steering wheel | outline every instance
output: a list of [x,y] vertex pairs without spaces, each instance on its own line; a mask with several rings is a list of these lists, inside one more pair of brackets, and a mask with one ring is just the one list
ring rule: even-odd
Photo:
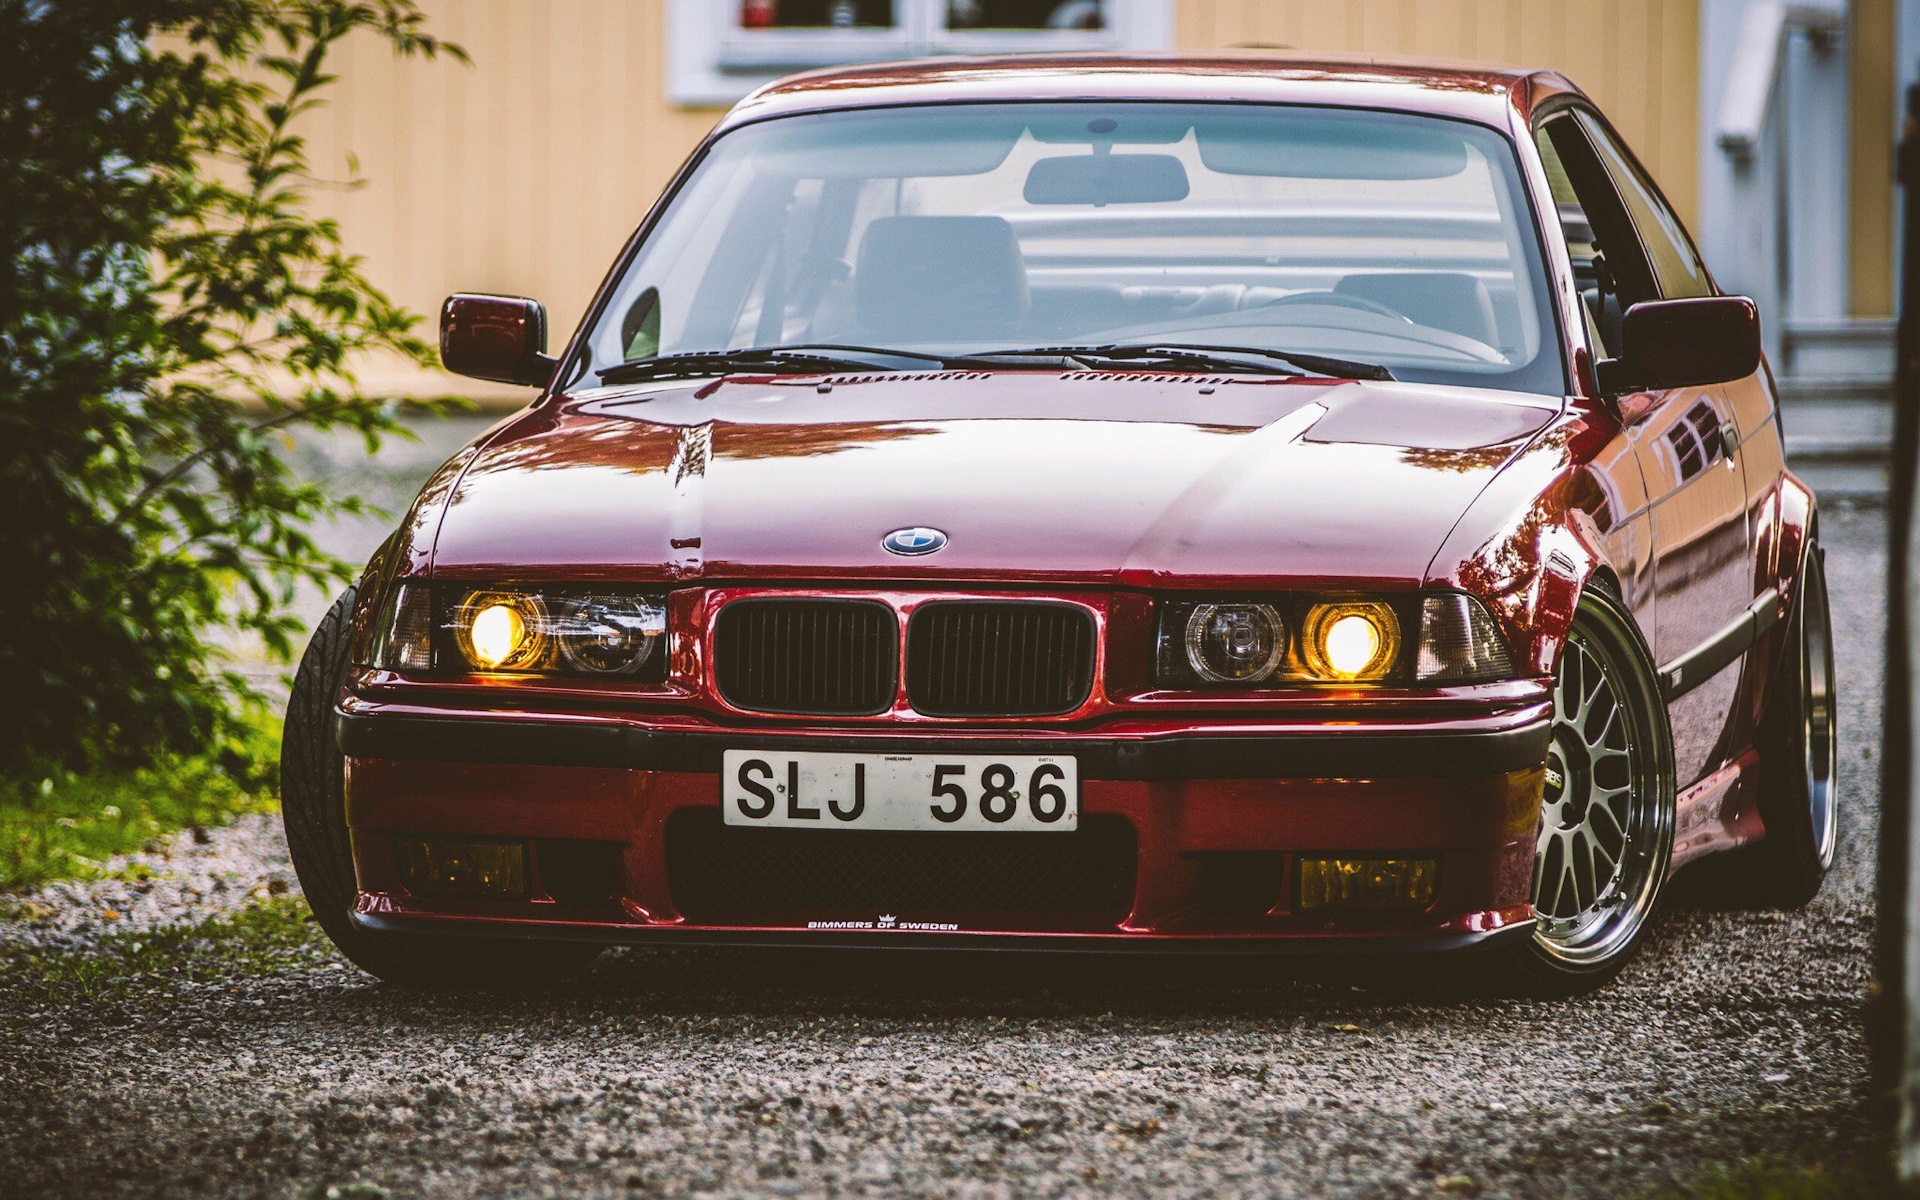
[[1295,304],[1312,304],[1353,309],[1384,316],[1403,322],[1411,322],[1410,318],[1398,310],[1365,297],[1328,290],[1317,290],[1291,293],[1260,304],[1259,308],[1276,307]]

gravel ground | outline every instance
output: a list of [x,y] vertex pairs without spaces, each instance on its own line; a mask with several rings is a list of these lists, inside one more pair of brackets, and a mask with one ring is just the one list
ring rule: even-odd
[[[1716,902],[1711,878],[1682,874],[1644,954],[1620,982],[1592,997],[1556,1003],[1471,999],[1406,965],[1119,962],[1055,957],[622,952],[561,993],[478,997],[396,992],[334,962],[194,986],[164,984],[96,1002],[13,1003],[0,979],[0,1196],[293,1196],[361,1183],[398,1197],[539,1196],[1622,1196],[1751,1156],[1834,1160],[1860,1154],[1870,1139],[1860,1021],[1870,947],[1884,545],[1879,513],[1834,511],[1824,517],[1838,630],[1845,798],[1839,863],[1823,895],[1803,913],[1745,911]],[[50,887],[0,921],[0,943],[83,947],[106,931],[195,920],[281,890],[290,876],[271,820],[254,819],[154,858],[155,881]]]
[[83,951],[105,934],[193,924],[232,913],[237,908],[298,889],[277,815],[247,814],[227,828],[180,835],[158,851],[121,856],[108,864],[109,878],[83,882],[58,882],[8,904],[13,920],[0,920],[0,953],[11,947],[35,946],[64,951]]

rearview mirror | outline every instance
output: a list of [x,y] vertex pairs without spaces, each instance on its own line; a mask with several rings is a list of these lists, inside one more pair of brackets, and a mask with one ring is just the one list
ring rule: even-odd
[[1621,355],[1598,363],[1600,389],[1606,395],[1723,383],[1751,375],[1759,369],[1762,348],[1756,304],[1744,297],[1730,296],[1644,302],[1631,306],[1621,319]]
[[544,306],[531,299],[474,294],[454,294],[442,306],[440,321],[440,358],[449,371],[484,380],[545,387],[551,380],[558,362],[546,354],[547,322]]
[[1023,188],[1024,199],[1031,205],[1095,205],[1170,202],[1186,199],[1189,193],[1189,180],[1181,160],[1171,155],[1096,153],[1045,158],[1033,162]]

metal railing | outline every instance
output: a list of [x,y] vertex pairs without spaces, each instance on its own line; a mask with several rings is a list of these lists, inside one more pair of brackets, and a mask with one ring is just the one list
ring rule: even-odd
[[1779,82],[1789,37],[1796,29],[1829,42],[1845,32],[1846,18],[1844,10],[1809,4],[1790,4],[1771,0],[1750,4],[1744,12],[1732,70],[1722,97],[1715,124],[1716,144],[1740,161],[1750,160],[1765,133],[1769,111]]
[[[1822,323],[1847,314],[1846,242],[1847,164],[1845,135],[1848,99],[1845,54],[1840,51],[1847,25],[1846,9],[1837,5],[1756,0],[1745,7],[1713,124],[1714,143],[1726,157],[1730,203],[1726,207],[1728,253],[1717,264],[1727,289],[1752,296],[1761,305],[1768,357],[1783,374],[1795,374],[1797,342],[1816,343]],[[1797,324],[1808,337],[1794,337]]]

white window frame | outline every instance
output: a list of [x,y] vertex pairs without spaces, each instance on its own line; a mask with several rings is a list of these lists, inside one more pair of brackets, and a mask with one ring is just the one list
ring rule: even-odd
[[896,25],[891,29],[744,30],[738,25],[739,0],[670,0],[666,43],[669,99],[680,106],[730,105],[764,83],[796,71],[829,66],[935,55],[1166,49],[1172,45],[1174,0],[1107,0],[1110,28],[1099,31],[1041,31],[1007,30],[949,32],[945,27],[947,0],[895,0]]

